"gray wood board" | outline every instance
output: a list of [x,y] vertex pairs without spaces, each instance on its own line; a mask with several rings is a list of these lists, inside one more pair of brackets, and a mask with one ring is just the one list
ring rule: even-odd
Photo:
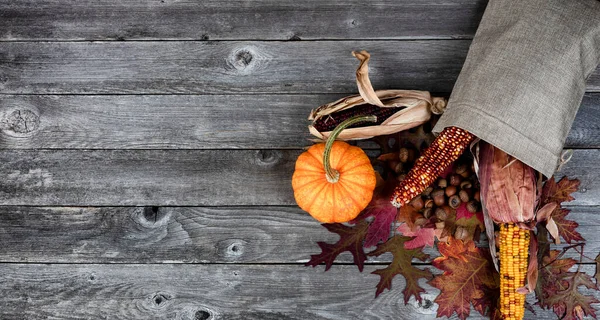
[[423,0],[419,1],[405,0],[381,0],[365,2],[360,0],[310,1],[278,0],[228,1],[211,0],[207,1],[115,1],[107,0],[95,1],[18,0],[0,2],[0,40],[150,40],[154,39],[209,40],[255,39],[268,40],[351,39],[469,38],[473,36],[488,0]]
[[449,92],[463,64],[470,41],[466,40],[441,40],[437,41],[275,41],[268,42],[246,41],[200,42],[190,41],[160,42],[4,42],[0,47],[0,93],[29,94],[69,94],[139,94],[272,93],[357,93],[355,73],[359,61],[350,54],[352,50],[369,50],[372,54],[371,77],[376,88],[416,89],[443,92]]
[[[129,206],[133,205],[150,206],[223,206],[246,205],[295,205],[290,181],[299,150],[0,150],[0,174],[3,178],[0,188],[0,205],[87,206]],[[581,191],[573,205],[599,205],[600,192],[599,163],[600,150],[594,149],[575,150],[573,158],[557,176],[567,175],[572,178],[581,178]]]
[[[435,319],[438,304],[432,303],[440,291],[421,281],[427,292],[423,294],[424,301],[421,305],[412,298],[406,306],[400,289],[404,287],[404,280],[401,275],[394,278],[391,291],[386,291],[378,299],[374,298],[375,287],[379,277],[370,273],[378,267],[367,266],[362,274],[353,266],[336,266],[327,272],[299,266],[279,265],[275,266],[253,265],[178,265],[174,264],[158,265],[71,265],[3,264],[0,276],[0,290],[11,293],[0,296],[0,317],[7,319],[247,319],[406,319]],[[535,307],[536,315],[526,309],[525,319],[558,319],[554,313]],[[583,272],[593,274],[595,268],[589,265],[581,267]],[[486,319],[471,309],[471,319]],[[582,291],[600,298],[598,292]],[[531,294],[528,300],[534,302]]]
[[[5,95],[0,101],[0,148],[15,149],[194,149],[265,148],[280,149],[301,148],[310,144],[307,127],[309,111],[321,105],[336,100],[344,95],[337,94],[317,95],[147,95],[110,95],[106,96],[68,95]],[[600,94],[591,94],[586,95],[566,142],[567,147],[584,148],[600,148]],[[364,147],[374,146],[362,143]]]
[[[211,264],[216,263],[257,264],[306,263],[311,256],[322,252],[315,242],[335,243],[339,237],[328,231],[306,213],[295,207],[227,207],[223,208],[195,207],[105,207],[98,208],[82,207],[0,207],[0,263],[196,263]],[[600,207],[571,207],[572,211],[567,217],[581,224],[577,229],[586,240],[585,255],[594,258],[600,251],[600,240],[597,236],[597,231],[600,226]],[[391,254],[385,254],[377,257],[369,257],[368,263],[391,263]],[[336,259],[336,263],[353,263],[350,253],[344,253]],[[438,251],[428,247],[424,250],[432,259],[440,255]],[[565,256],[579,259],[579,255],[573,250],[568,250]],[[551,247],[559,251],[565,247],[565,243]]]
[[[198,42],[194,41],[156,42],[4,42],[0,47],[0,93],[7,94],[197,94],[240,93],[356,93],[355,72],[358,62],[351,54],[353,50],[369,50],[373,56],[370,65],[371,78],[375,89],[415,89],[436,92],[450,92],[461,69],[470,44],[470,40],[431,40],[423,41],[237,41]],[[600,75],[596,70],[588,80],[587,90],[594,91],[600,89]]]

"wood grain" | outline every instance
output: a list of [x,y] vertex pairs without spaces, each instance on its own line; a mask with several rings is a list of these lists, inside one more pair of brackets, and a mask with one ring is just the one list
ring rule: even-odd
[[[0,296],[0,317],[8,319],[37,319],[41,318],[82,319],[258,319],[396,319],[401,315],[400,319],[435,319],[437,305],[431,302],[440,291],[425,284],[427,292],[421,305],[412,299],[404,306],[400,288],[404,287],[404,280],[400,275],[394,278],[391,291],[386,291],[377,299],[373,299],[377,276],[370,273],[379,267],[367,266],[361,275],[354,266],[337,266],[326,272],[300,266],[227,265],[70,265],[5,264],[0,275],[0,290],[11,293]],[[525,319],[557,319],[551,311],[543,311],[536,307],[535,316],[526,310]],[[583,272],[593,274],[594,267],[587,265],[582,268]],[[485,319],[471,309],[472,319]],[[594,291],[596,298],[600,297],[598,291]]]
[[427,0],[416,1],[404,0],[380,0],[365,2],[360,0],[326,1],[263,0],[241,1],[223,1],[215,0],[193,1],[116,1],[104,0],[98,1],[17,0],[0,2],[0,40],[166,40],[174,39],[193,40],[239,40],[244,39],[281,40],[348,39],[411,39],[434,38],[471,38],[474,33],[488,0],[447,0],[443,1]]
[[[75,263],[79,264],[118,263],[248,263],[257,264],[306,263],[312,255],[322,252],[315,242],[321,241],[335,243],[339,237],[321,226],[306,213],[295,207],[236,207],[202,208],[180,207],[104,207],[100,208],[78,207],[0,207],[0,263]],[[577,229],[586,240],[585,254],[594,258],[600,250],[600,239],[596,236],[600,221],[600,209],[596,207],[573,207],[568,218],[581,223]],[[391,254],[368,258],[368,263],[391,263]],[[337,258],[336,263],[353,263],[350,254],[345,253]],[[426,252],[433,258],[439,256],[437,250],[426,248]],[[569,250],[564,257],[580,258],[574,250]],[[559,249],[565,248],[563,244],[552,248]]]
[[[0,148],[13,149],[237,149],[252,149],[261,148],[278,149],[301,148],[309,144],[308,124],[307,117],[310,110],[344,96],[337,94],[316,95],[207,95],[195,96],[167,95],[153,96],[110,95],[106,96],[52,95],[5,95],[0,101]],[[587,94],[567,139],[566,146],[574,148],[600,148],[600,94]],[[364,147],[374,147],[370,144],[360,144]]]
[[5,42],[0,47],[0,94],[151,94],[284,93],[356,93],[355,72],[358,62],[350,53],[354,50],[368,49],[373,57],[370,67],[373,83],[376,88],[418,89],[449,93],[461,68],[469,46],[469,40],[442,40],[438,41],[315,41],[269,42],[247,41],[202,42],[188,41],[162,42]]
[[[290,183],[295,161],[301,151],[295,150],[72,150],[0,150],[0,174],[3,178],[0,188],[0,205],[87,206],[124,206],[136,205],[145,206],[214,206],[257,205],[295,205]],[[599,205],[600,193],[599,163],[600,149],[576,150],[572,159],[557,176],[567,175],[581,180],[580,193],[573,205]]]

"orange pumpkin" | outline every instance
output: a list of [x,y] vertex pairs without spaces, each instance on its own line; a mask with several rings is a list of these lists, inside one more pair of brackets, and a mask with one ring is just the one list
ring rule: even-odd
[[341,141],[334,141],[338,134],[346,127],[360,121],[373,121],[373,117],[358,116],[344,121],[332,132],[326,143],[320,143],[312,146],[298,157],[292,179],[292,185],[296,201],[299,206],[317,220],[325,223],[346,222],[355,218],[371,201],[376,183],[376,175],[368,157],[361,148],[353,146]]

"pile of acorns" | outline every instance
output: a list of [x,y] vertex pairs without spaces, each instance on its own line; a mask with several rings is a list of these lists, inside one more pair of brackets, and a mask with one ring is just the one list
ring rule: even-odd
[[[459,240],[471,239],[482,231],[483,226],[478,230],[473,224],[461,225],[456,220],[456,211],[463,203],[469,212],[474,214],[481,211],[479,183],[472,164],[474,160],[468,155],[462,155],[443,176],[439,178],[419,196],[414,199],[409,203],[418,213],[414,215],[413,225],[425,228],[442,229],[441,237],[452,235]],[[411,146],[403,146],[398,152],[383,154],[378,159],[387,163],[387,165],[396,175],[398,182],[402,181],[414,164],[420,153],[418,149]]]

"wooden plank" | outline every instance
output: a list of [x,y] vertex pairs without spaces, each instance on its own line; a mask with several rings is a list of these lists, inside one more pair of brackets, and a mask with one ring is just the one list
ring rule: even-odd
[[472,38],[488,0],[424,0],[420,1],[402,0],[383,0],[371,1],[367,4],[359,0],[311,1],[273,0],[231,1],[208,0],[202,1],[112,1],[108,0],[94,1],[19,0],[0,2],[0,40],[156,40],[160,39],[215,40],[261,39],[268,40],[363,39]]
[[[436,40],[432,41],[309,41],[275,42],[239,41],[209,42],[182,41],[114,42],[5,42],[0,48],[0,93],[7,94],[141,94],[298,93],[356,93],[355,72],[357,60],[351,56],[351,51],[364,49],[371,52],[370,75],[376,89],[416,89],[437,92],[450,92],[461,69],[470,44],[470,40]],[[588,81],[587,90],[594,91],[600,90],[600,78],[597,71]]]
[[[295,205],[290,181],[297,156],[301,152],[297,150],[80,150],[0,150],[0,174],[3,178],[0,188],[0,205],[87,206],[129,206],[134,205],[183,206],[285,205]],[[572,159],[557,176],[567,175],[572,178],[581,178],[581,191],[573,205],[599,205],[600,193],[599,162],[600,150],[576,150]]]
[[[111,95],[107,96],[51,95],[7,95],[0,98],[0,129],[6,134],[0,135],[0,148],[19,149],[189,149],[262,148],[277,149],[302,148],[310,143],[306,119],[311,109],[344,96],[337,94],[317,95],[210,95],[192,96],[184,95],[152,96]],[[587,94],[567,139],[567,147],[584,148],[600,148],[600,94]],[[374,147],[369,144],[360,144],[366,147]]]
[[[302,264],[308,261],[311,255],[321,253],[316,241],[335,243],[339,237],[323,228],[305,212],[295,207],[236,207],[232,208],[160,207],[0,207],[0,263],[196,263],[239,263],[268,264],[295,263]],[[569,218],[580,223],[578,229],[586,240],[585,253],[593,258],[600,250],[600,238],[596,237],[600,222],[599,207],[573,207]],[[391,263],[391,255],[386,254],[378,257],[370,257],[368,263]],[[352,263],[352,255],[345,253],[336,259],[336,263]],[[437,250],[427,248],[426,252],[433,258],[439,256]],[[569,250],[565,257],[580,258],[574,251]],[[560,251],[564,245],[552,246]]]
[[5,42],[0,48],[0,93],[9,94],[138,94],[275,93],[356,93],[355,72],[358,61],[351,56],[351,51],[365,49],[372,53],[371,73],[374,86],[379,89],[390,88],[420,89],[441,92],[449,92],[462,66],[469,44],[468,40],[443,40],[439,41],[313,41],[267,42],[244,41],[200,42],[188,41],[166,42]]
[[[0,317],[8,319],[36,319],[41,318],[68,319],[139,319],[220,319],[389,319],[404,315],[421,319],[435,319],[437,305],[432,302],[440,291],[423,283],[427,290],[422,305],[413,299],[405,306],[400,289],[405,285],[402,276],[395,277],[392,284],[393,291],[387,291],[378,298],[374,298],[375,286],[378,280],[376,275],[370,274],[377,267],[367,266],[361,275],[354,266],[337,266],[326,272],[300,266],[223,265],[69,265],[5,264],[0,275],[0,288],[5,292],[11,292],[0,297]],[[526,309],[525,319],[557,319],[552,312],[535,307],[535,315]],[[594,267],[587,265],[582,267],[583,272],[593,274]],[[472,310],[470,319],[487,319]],[[596,298],[600,297],[597,291],[592,291]]]

